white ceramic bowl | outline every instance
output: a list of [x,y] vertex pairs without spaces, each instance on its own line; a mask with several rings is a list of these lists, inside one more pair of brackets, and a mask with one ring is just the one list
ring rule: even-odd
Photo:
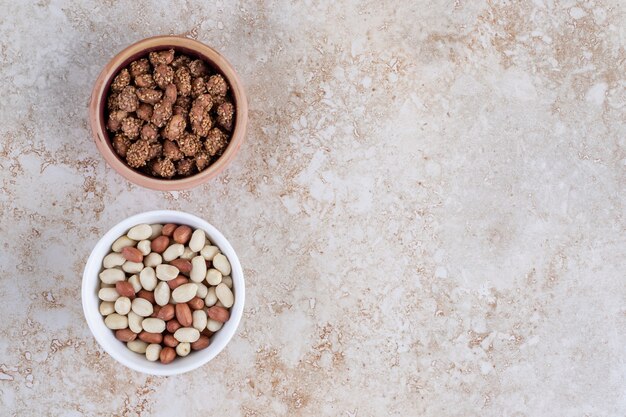
[[[91,332],[104,350],[120,363],[134,370],[154,375],[174,375],[190,371],[207,363],[223,350],[235,333],[242,316],[245,297],[245,286],[243,272],[238,257],[229,242],[217,229],[207,222],[193,215],[177,211],[162,210],[141,213],[128,218],[111,228],[97,243],[88,259],[83,275],[82,288],[82,302],[84,314]],[[102,260],[111,250],[112,243],[134,226],[143,223],[151,224],[158,223],[164,224],[169,223],[183,224],[204,230],[211,242],[218,247],[229,260],[232,268],[233,291],[235,295],[235,302],[231,309],[230,319],[212,337],[210,346],[200,351],[193,351],[187,356],[164,365],[159,362],[150,362],[143,355],[132,352],[123,343],[115,338],[114,332],[105,326],[103,317],[99,312],[99,300],[97,296],[99,285],[98,275],[102,268]]]

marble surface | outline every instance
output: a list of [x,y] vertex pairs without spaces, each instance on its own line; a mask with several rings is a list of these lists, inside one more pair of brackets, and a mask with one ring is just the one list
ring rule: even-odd
[[[626,5],[622,0],[503,0],[373,1],[81,1],[42,0],[37,3],[0,0],[0,109],[0,297],[0,414],[4,416],[165,415],[294,416],[624,416],[626,411]],[[122,368],[96,344],[83,319],[79,292],[83,265],[93,245],[109,227],[131,214],[157,208],[179,209],[200,215],[222,230],[238,252],[246,273],[248,298],[240,330],[226,350],[203,368],[178,377],[151,377]],[[131,185],[105,164],[90,137],[86,108],[93,81],[111,56],[135,40],[158,34],[185,34],[220,49],[240,73],[250,96],[250,128],[246,143],[230,168],[210,183],[187,192],[158,193]]]

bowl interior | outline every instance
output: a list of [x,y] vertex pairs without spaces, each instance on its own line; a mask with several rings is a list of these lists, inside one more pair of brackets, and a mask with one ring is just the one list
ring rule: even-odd
[[[235,333],[242,316],[245,296],[245,287],[243,273],[239,260],[232,246],[218,230],[207,222],[193,215],[182,212],[163,210],[142,213],[131,217],[117,224],[106,233],[95,246],[88,260],[83,274],[82,291],[82,304],[87,323],[95,338],[105,351],[122,364],[137,371],[155,375],[172,375],[190,371],[205,364],[217,355],[226,345]],[[233,290],[235,299],[230,318],[219,331],[212,336],[210,345],[205,349],[193,352],[166,365],[156,362],[150,362],[143,355],[132,352],[123,343],[115,338],[114,332],[105,326],[103,317],[99,312],[99,300],[97,294],[99,287],[99,279],[98,275],[102,268],[102,259],[110,252],[111,244],[133,226],[142,223],[172,223],[185,224],[205,231],[210,241],[219,248],[229,260],[232,268]]]
[[[234,81],[226,74],[222,70],[212,59],[198,50],[183,46],[164,43],[160,45],[149,47],[130,55],[118,64],[111,68],[109,75],[105,80],[103,92],[100,97],[100,111],[98,117],[100,128],[104,135],[107,145],[115,158],[116,158],[129,169],[144,177],[151,179],[165,180],[148,175],[141,171],[128,166],[125,160],[118,155],[114,150],[111,141],[111,137],[106,127],[106,122],[108,117],[108,113],[106,103],[110,87],[116,75],[124,68],[132,62],[138,59],[147,58],[150,52],[173,49],[178,53],[182,53],[203,61],[208,64],[213,71],[223,76],[227,81],[229,85],[229,94],[237,110],[241,107],[238,102],[238,98],[234,92]],[[233,127],[237,126],[238,111],[236,111],[233,123]],[[231,145],[235,146],[231,140],[224,151],[224,155]],[[197,173],[191,177],[201,174]],[[212,164],[217,162],[213,160]],[[232,132],[234,135],[234,127]]]

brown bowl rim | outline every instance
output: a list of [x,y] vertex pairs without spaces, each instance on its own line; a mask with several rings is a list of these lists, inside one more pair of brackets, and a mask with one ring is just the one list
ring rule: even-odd
[[[221,173],[234,158],[242,144],[246,133],[248,113],[248,105],[246,95],[241,80],[230,63],[217,51],[199,41],[181,36],[168,35],[146,38],[132,44],[115,55],[107,64],[97,78],[92,91],[89,106],[89,115],[92,135],[97,147],[109,165],[128,180],[137,185],[160,191],[172,191],[188,189],[206,182]],[[171,48],[200,57],[224,76],[230,85],[236,112],[234,127],[231,139],[224,153],[206,169],[194,175],[178,179],[161,179],[144,174],[129,167],[117,154],[114,150],[105,127],[104,112],[106,95],[113,78],[120,69],[141,56],[147,55],[151,51],[168,49]]]

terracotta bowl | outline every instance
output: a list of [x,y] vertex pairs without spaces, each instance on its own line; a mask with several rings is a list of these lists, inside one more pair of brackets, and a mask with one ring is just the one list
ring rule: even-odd
[[[199,185],[218,175],[232,161],[243,142],[247,126],[248,107],[247,100],[241,81],[233,68],[227,60],[215,50],[197,41],[183,37],[175,36],[158,36],[142,40],[129,46],[116,55],[105,67],[97,79],[92,91],[89,108],[89,115],[92,134],[98,148],[109,165],[128,180],[138,185],[156,190],[167,191],[188,189]],[[226,149],[220,157],[204,170],[194,175],[179,179],[163,179],[150,176],[128,166],[124,160],[119,157],[113,148],[106,127],[105,113],[107,96],[111,82],[117,73],[133,61],[144,56],[153,51],[172,49],[203,60],[217,72],[222,74],[229,83],[235,108],[235,120],[230,141]]]

